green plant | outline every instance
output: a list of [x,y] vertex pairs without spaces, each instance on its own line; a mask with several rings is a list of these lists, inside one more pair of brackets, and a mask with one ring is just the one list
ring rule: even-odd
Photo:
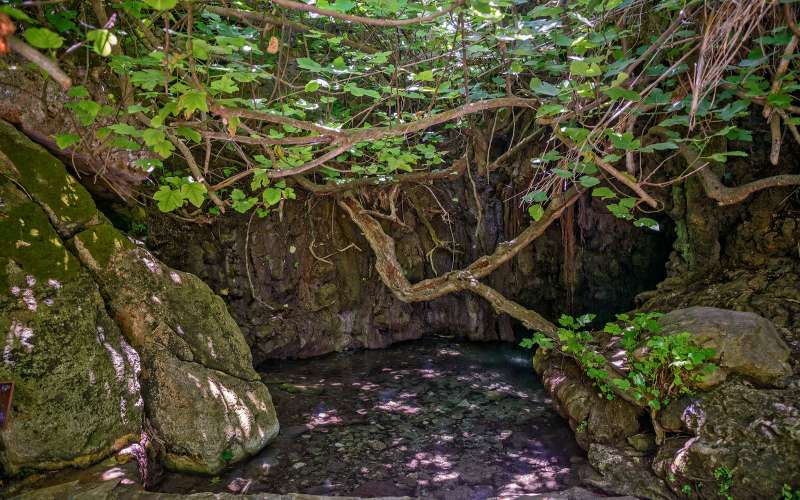
[[723,466],[720,466],[713,470],[714,477],[717,481],[718,485],[718,491],[719,495],[728,500],[732,500],[731,491],[733,480],[733,471],[728,468]]
[[582,420],[576,427],[576,432],[578,433],[582,433],[587,431],[588,427],[588,421],[586,420]]
[[691,485],[687,484],[683,484],[681,488],[681,493],[687,497],[691,497],[693,491]]
[[[565,314],[560,318],[557,336],[561,351],[573,357],[606,398],[614,398],[612,387],[626,391],[636,399],[644,401],[654,410],[659,410],[677,395],[691,393],[690,383],[699,380],[716,368],[709,360],[716,354],[712,349],[703,348],[694,344],[689,333],[684,332],[668,336],[660,336],[658,320],[663,314],[651,312],[632,315],[624,314],[617,315],[617,323],[607,323],[602,332],[618,338],[626,354],[628,369],[625,378],[611,378],[605,357],[600,354],[592,333],[583,329],[595,319],[594,315],[589,314],[574,318]],[[522,340],[520,345],[527,348],[537,345],[546,349],[554,348],[554,340],[544,332],[536,332],[532,337]]]
[[789,484],[784,484],[782,490],[780,499],[785,500],[800,500],[800,488],[794,489]]

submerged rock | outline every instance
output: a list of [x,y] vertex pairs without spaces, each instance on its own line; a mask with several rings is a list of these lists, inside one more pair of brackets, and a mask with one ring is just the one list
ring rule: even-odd
[[691,333],[693,341],[702,347],[715,349],[716,354],[711,360],[719,366],[717,375],[712,377],[713,382],[704,384],[700,388],[705,389],[722,382],[730,373],[742,375],[762,386],[780,386],[793,373],[789,361],[791,352],[772,322],[754,313],[733,311],[710,307],[691,307],[670,312],[659,320],[663,334],[668,335],[683,332]]

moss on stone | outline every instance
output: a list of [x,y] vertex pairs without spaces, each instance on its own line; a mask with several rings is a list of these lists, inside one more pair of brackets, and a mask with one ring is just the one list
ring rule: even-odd
[[37,204],[27,199],[24,194],[9,182],[0,183],[0,262],[0,287],[6,291],[9,286],[9,265],[12,264],[27,276],[31,276],[40,282],[52,279],[62,282],[74,278],[77,274],[80,264],[70,253],[52,227],[46,215]]
[[0,463],[6,474],[15,475],[27,470],[50,470],[73,466],[86,466],[99,460],[128,443],[138,434],[141,424],[142,410],[132,351],[122,341],[117,327],[108,315],[96,285],[87,271],[81,270],[71,279],[55,286],[51,283],[36,283],[28,286],[26,300],[9,300],[0,302],[0,330],[6,339],[0,366],[0,379],[15,381],[15,395],[8,426],[0,431]]
[[95,272],[100,272],[107,268],[113,256],[119,252],[123,252],[136,247],[132,242],[109,223],[104,223],[89,228],[75,236],[72,241],[82,262]]
[[0,119],[0,151],[9,159],[16,169],[17,180],[33,198],[47,213],[58,230],[62,235],[97,220],[99,215],[93,200],[88,192],[66,170],[62,163],[9,124]]

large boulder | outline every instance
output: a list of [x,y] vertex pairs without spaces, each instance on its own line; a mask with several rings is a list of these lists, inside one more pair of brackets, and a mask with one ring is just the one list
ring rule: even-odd
[[[223,302],[197,277],[168,268],[109,224],[96,208],[90,194],[67,172],[62,164],[7,123],[0,121],[0,162],[5,198],[0,206],[0,286],[11,289],[11,299],[0,298],[0,327],[7,336],[6,350],[15,362],[13,370],[7,362],[0,375],[18,382],[12,426],[2,433],[7,472],[29,468],[54,468],[97,461],[141,429],[144,415],[164,450],[167,465],[179,470],[214,473],[229,463],[257,452],[278,433],[278,424],[268,390],[252,367],[252,356],[242,334]],[[48,444],[39,448],[25,441]]]
[[135,245],[107,223],[91,227],[74,237],[73,244],[80,259],[94,274],[108,300],[107,304],[126,337],[141,354],[143,361],[142,385],[148,420],[163,441],[166,454],[166,465],[174,469],[215,474],[228,463],[256,453],[277,435],[279,426],[268,390],[253,367],[250,350],[240,330],[229,314],[223,301],[195,276],[166,267],[144,249]]
[[[0,380],[15,382],[14,398],[7,425],[0,431],[0,464],[5,475],[14,475],[27,470],[56,469],[90,464],[139,438],[142,416],[142,402],[138,380],[139,359],[137,353],[121,336],[116,324],[108,315],[97,286],[88,273],[66,248],[41,208],[0,174],[0,334],[3,341]],[[1,157],[0,172],[8,172],[7,158]]]
[[762,386],[781,386],[792,373],[792,369],[789,360],[791,352],[772,322],[754,313],[734,311],[709,307],[692,307],[673,311],[659,319],[664,336],[687,331],[692,334],[692,340],[702,347],[715,349],[716,353],[712,361],[720,367],[702,388],[707,388],[721,382],[731,373],[741,375]]
[[[681,416],[683,431],[690,436],[669,441],[661,447],[654,462],[654,469],[677,492],[691,492],[693,496],[712,497],[721,486],[728,486],[732,498],[780,498],[783,485],[800,486],[800,388],[760,390],[745,382],[731,380],[707,393],[701,394],[689,401],[676,402],[682,409]],[[731,476],[726,484],[725,475]]]

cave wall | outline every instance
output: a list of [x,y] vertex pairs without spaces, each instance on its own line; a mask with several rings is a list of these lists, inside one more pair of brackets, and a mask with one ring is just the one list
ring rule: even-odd
[[[462,292],[427,303],[405,304],[393,297],[377,276],[370,248],[353,223],[331,197],[301,198],[265,218],[231,214],[210,225],[185,224],[162,214],[149,213],[147,241],[149,247],[170,265],[200,276],[225,299],[251,345],[256,362],[272,358],[313,356],[354,348],[380,348],[395,342],[433,334],[453,335],[474,340],[514,340],[517,327],[508,317],[498,317],[483,299]],[[603,206],[588,197],[521,254],[487,278],[487,283],[521,303],[555,319],[562,313],[598,312],[603,318],[632,307],[635,294],[653,288],[665,275],[664,267],[672,241],[668,223],[660,233],[637,228],[612,216]],[[395,238],[399,258],[411,282],[462,267],[520,233],[530,219],[518,201],[526,186],[508,182],[512,178],[525,178],[514,171],[474,179],[481,205],[481,230],[476,233],[478,211],[470,182],[466,177],[430,186],[408,185],[396,204],[401,224],[381,219],[385,229]],[[373,190],[364,203],[380,206],[388,213],[384,194]],[[564,253],[571,234],[575,251]],[[434,238],[451,244],[435,249]],[[571,229],[565,236],[562,225]]]

